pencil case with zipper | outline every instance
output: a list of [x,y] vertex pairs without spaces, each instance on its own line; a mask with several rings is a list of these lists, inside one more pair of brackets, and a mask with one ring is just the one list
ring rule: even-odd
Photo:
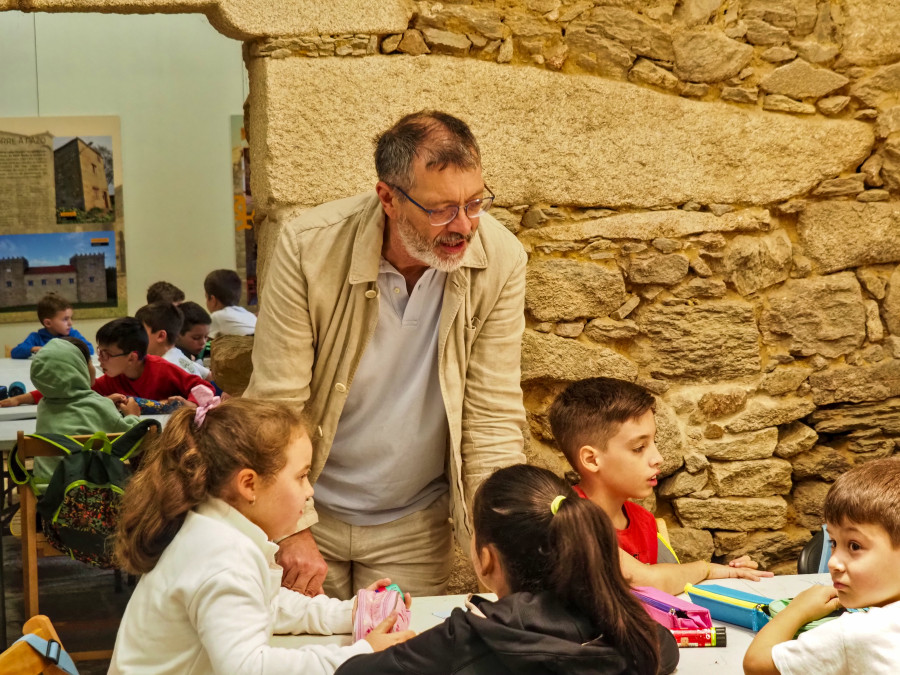
[[758,632],[770,619],[768,608],[773,599],[714,584],[698,586],[687,584],[684,589],[693,602],[708,609],[713,619],[742,626]]
[[709,610],[696,604],[683,600],[652,587],[633,587],[632,592],[643,605],[653,619],[666,628],[672,630],[689,630],[710,628],[712,624]]

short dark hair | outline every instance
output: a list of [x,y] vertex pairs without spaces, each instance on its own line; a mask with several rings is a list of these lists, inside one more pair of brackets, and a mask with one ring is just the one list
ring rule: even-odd
[[37,312],[38,318],[41,323],[46,319],[52,319],[58,312],[73,308],[71,303],[62,296],[55,293],[49,293],[41,298],[37,304]]
[[579,470],[576,463],[578,450],[585,445],[591,445],[602,450],[621,424],[631,419],[639,417],[655,407],[655,400],[648,390],[636,384],[618,379],[600,377],[586,379],[570,384],[554,401],[550,408],[549,415],[552,432],[561,450],[574,469]]
[[123,317],[104,324],[98,331],[96,335],[98,346],[114,346],[127,353],[136,352],[140,360],[146,356],[149,340],[147,333],[141,321],[133,317]]
[[900,546],[900,512],[897,507],[900,503],[900,457],[895,456],[867,462],[841,475],[830,488],[825,499],[824,508],[824,518],[827,523],[842,524],[847,521],[862,524],[873,524],[883,527],[889,535],[892,546],[896,549]]
[[60,336],[58,339],[68,342],[72,344],[81,351],[87,363],[91,363],[91,354],[86,344],[80,339],[70,336]]
[[183,335],[196,325],[200,324],[205,325],[211,325],[211,318],[207,311],[198,304],[192,301],[188,301],[181,304],[179,307],[183,314],[184,319],[180,334]]
[[185,300],[185,295],[183,291],[171,283],[164,281],[159,281],[150,285],[147,290],[146,297],[147,304],[151,304],[157,302],[180,303]]
[[166,330],[166,342],[171,346],[180,334],[184,321],[183,313],[179,307],[167,301],[153,302],[140,308],[135,314],[135,318],[145,324],[155,333],[161,330]]
[[238,305],[241,297],[242,285],[240,278],[234,270],[226,269],[220,269],[212,271],[208,274],[204,281],[204,290],[207,296],[213,296],[225,306],[231,306]]
[[390,128],[375,138],[375,163],[379,181],[405,189],[412,188],[414,183],[413,168],[414,161],[418,156],[424,160],[426,168],[444,170],[448,165],[467,170],[481,167],[481,156],[479,147],[473,133],[465,122],[449,114],[432,110],[423,110],[403,117]]

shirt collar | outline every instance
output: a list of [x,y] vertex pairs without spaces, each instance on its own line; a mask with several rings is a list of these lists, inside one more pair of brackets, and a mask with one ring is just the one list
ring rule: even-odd
[[204,502],[195,507],[194,511],[199,515],[223,522],[235,528],[256,544],[269,563],[275,564],[275,555],[278,549],[278,545],[270,541],[265,532],[258,526],[248,519],[236,509],[223,500],[218,498],[210,497]]

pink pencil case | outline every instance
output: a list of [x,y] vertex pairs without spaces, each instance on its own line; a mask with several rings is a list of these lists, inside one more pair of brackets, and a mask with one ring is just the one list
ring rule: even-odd
[[676,597],[652,587],[633,587],[632,592],[641,602],[652,618],[666,628],[680,630],[701,629],[712,628],[710,613],[708,609]]
[[411,615],[410,610],[406,608],[403,596],[400,592],[389,590],[378,591],[362,589],[357,593],[357,605],[353,636],[355,641],[364,638],[386,618],[394,612],[397,612],[397,619],[390,633],[408,629]]

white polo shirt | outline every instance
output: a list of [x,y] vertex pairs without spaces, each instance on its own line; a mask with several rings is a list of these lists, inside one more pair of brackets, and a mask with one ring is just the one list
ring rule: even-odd
[[450,488],[444,474],[449,431],[446,413],[440,389],[437,352],[438,332],[446,273],[429,268],[408,294],[405,278],[389,263],[382,258],[377,281],[380,302],[377,326],[354,375],[326,464],[315,485],[316,508],[352,525],[375,525],[389,522],[425,508]]

